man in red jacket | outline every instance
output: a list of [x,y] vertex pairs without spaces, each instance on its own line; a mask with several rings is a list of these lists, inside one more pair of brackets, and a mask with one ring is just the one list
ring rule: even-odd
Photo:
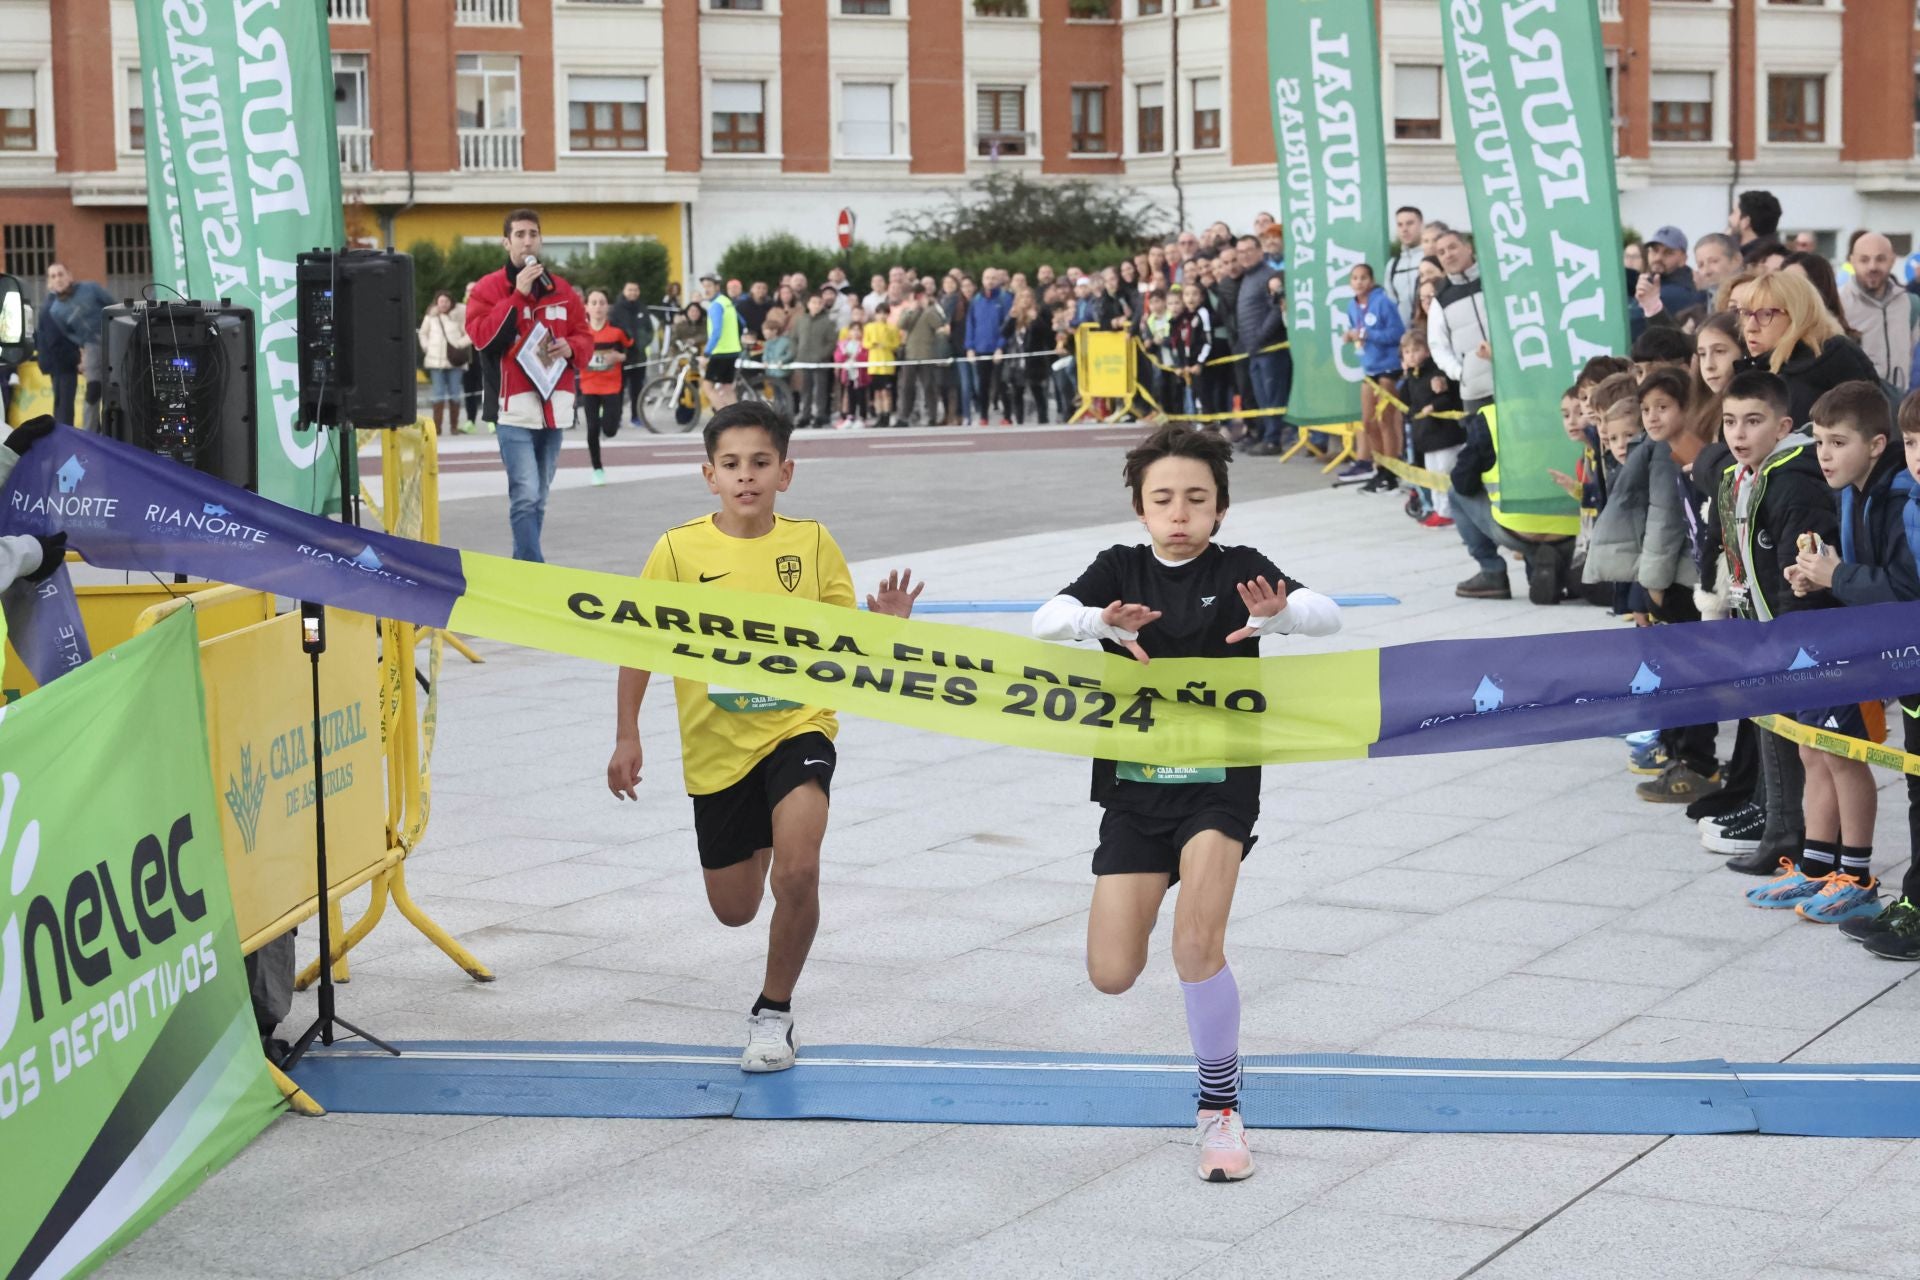
[[[543,562],[540,539],[547,495],[561,453],[561,430],[572,423],[578,371],[592,354],[592,341],[581,298],[571,285],[541,264],[542,236],[538,212],[522,207],[505,216],[502,233],[507,265],[477,281],[467,302],[465,328],[484,359],[498,362],[500,398],[497,437],[509,484],[509,512],[515,559]],[[546,396],[521,362],[523,344],[539,325],[547,330],[536,353],[540,364],[565,363]]]

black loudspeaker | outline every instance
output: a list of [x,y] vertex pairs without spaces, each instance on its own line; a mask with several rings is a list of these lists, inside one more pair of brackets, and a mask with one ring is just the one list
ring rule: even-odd
[[309,424],[383,428],[410,426],[417,420],[416,329],[414,318],[413,264],[409,255],[384,251],[316,249],[299,255],[296,266],[299,396],[302,419]]
[[125,303],[104,310],[103,350],[105,366],[102,417],[103,434],[172,459],[246,489],[257,491],[256,358],[254,316],[247,308],[191,302]]

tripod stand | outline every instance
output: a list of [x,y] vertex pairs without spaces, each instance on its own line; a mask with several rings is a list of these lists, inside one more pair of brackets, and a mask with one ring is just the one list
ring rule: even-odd
[[[398,1057],[400,1050],[336,1014],[334,989],[325,816],[325,778],[321,737],[320,656],[326,649],[325,610],[320,603],[301,601],[302,650],[309,655],[311,671],[312,753],[314,769],[314,803],[316,850],[316,884],[320,956],[317,1018],[297,1039],[278,1067],[289,1072],[317,1039],[325,1046],[334,1044],[336,1027]],[[341,455],[341,513],[343,522],[358,524],[358,501],[349,506],[349,494],[358,488],[353,483],[352,428],[342,427],[337,442]]]

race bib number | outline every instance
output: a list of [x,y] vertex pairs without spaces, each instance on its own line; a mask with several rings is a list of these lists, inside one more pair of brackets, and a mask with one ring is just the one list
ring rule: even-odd
[[799,707],[800,703],[742,690],[725,688],[709,685],[708,692],[709,701],[722,710],[731,713],[751,714],[787,710]]
[[1225,782],[1225,767],[1180,767],[1122,762],[1116,765],[1117,775],[1121,780],[1160,785],[1174,785]]

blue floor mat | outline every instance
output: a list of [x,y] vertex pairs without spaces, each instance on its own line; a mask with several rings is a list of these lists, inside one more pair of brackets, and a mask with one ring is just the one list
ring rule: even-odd
[[[792,1071],[755,1076],[739,1072],[737,1049],[635,1043],[413,1042],[399,1059],[350,1043],[310,1054],[293,1077],[330,1111],[376,1113],[644,1118],[843,1119],[902,1122],[1181,1127],[1191,1124],[1196,1089],[1190,1058],[906,1048],[862,1045],[808,1046]],[[1248,1057],[1242,1104],[1246,1123],[1256,1128],[1340,1128],[1411,1132],[1688,1134],[1751,1132],[1813,1136],[1920,1137],[1920,1066],[1731,1065],[1718,1059],[1667,1064],[1386,1058],[1340,1055]]]

